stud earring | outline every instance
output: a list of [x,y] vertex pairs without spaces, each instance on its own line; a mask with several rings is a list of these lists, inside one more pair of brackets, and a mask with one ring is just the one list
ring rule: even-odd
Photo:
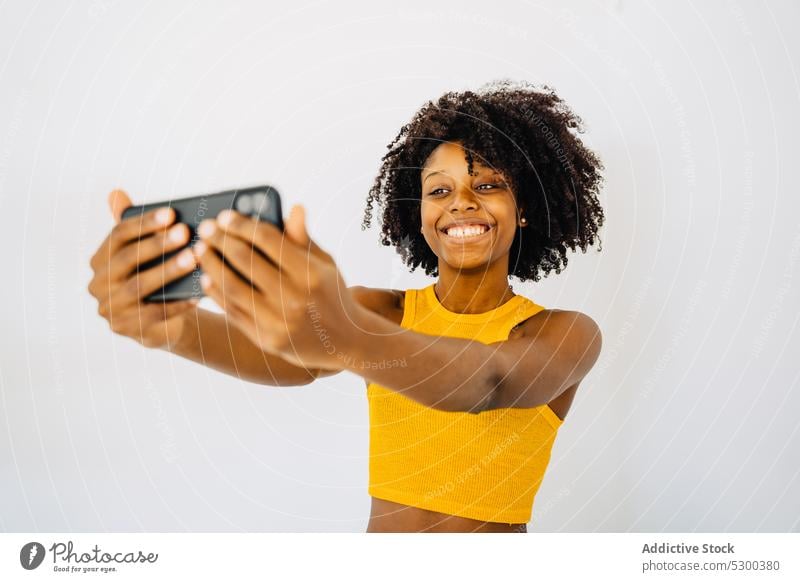
[[521,225],[523,225],[527,224],[527,219],[524,217],[523,216],[520,220]]

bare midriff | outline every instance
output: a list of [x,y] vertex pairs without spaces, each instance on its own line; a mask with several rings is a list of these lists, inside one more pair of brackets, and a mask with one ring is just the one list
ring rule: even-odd
[[369,522],[367,532],[371,533],[388,532],[462,532],[487,533],[491,532],[504,533],[527,533],[526,524],[515,524],[487,522],[461,517],[446,514],[409,506],[373,497]]

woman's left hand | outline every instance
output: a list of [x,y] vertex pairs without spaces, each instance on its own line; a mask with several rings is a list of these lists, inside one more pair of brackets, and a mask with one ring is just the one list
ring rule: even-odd
[[345,343],[358,306],[352,298],[332,257],[317,246],[310,238],[306,230],[304,208],[298,205],[292,208],[283,233],[273,224],[256,220],[232,211],[221,212],[216,220],[206,220],[197,228],[202,240],[194,246],[204,274],[201,280],[204,290],[226,313],[235,325],[240,329],[263,351],[278,355],[291,363],[308,368],[339,368],[336,362],[346,355]]

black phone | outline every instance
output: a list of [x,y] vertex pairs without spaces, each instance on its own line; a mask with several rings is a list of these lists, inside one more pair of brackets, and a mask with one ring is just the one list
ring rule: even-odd
[[[154,209],[164,207],[172,207],[176,214],[176,223],[180,222],[188,225],[190,236],[188,245],[140,265],[138,270],[142,271],[160,264],[185,248],[193,246],[199,239],[195,229],[205,219],[215,218],[222,210],[230,209],[260,220],[269,222],[284,230],[279,192],[273,186],[263,185],[208,194],[129,207],[122,212],[122,220],[137,216]],[[192,273],[169,283],[162,288],[144,298],[146,303],[155,303],[199,298],[204,296],[200,282],[201,270],[198,266]]]

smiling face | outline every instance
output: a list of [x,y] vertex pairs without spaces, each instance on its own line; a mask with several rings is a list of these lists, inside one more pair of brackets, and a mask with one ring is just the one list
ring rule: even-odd
[[505,260],[507,265],[509,251],[519,225],[515,196],[500,173],[474,159],[473,168],[474,175],[469,175],[463,147],[457,143],[446,142],[438,146],[427,159],[421,172],[421,213],[422,233],[429,246],[439,259],[440,273],[445,264],[455,269],[464,270],[484,269],[499,260]]

